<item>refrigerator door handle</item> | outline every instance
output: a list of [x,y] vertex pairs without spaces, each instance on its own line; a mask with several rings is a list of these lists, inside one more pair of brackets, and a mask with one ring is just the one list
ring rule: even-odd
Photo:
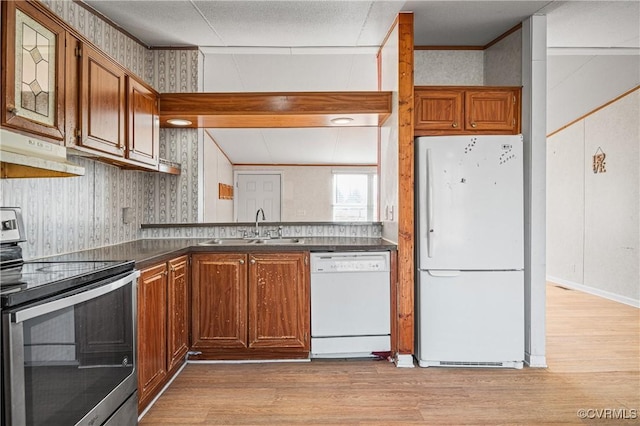
[[429,270],[427,271],[430,276],[437,277],[456,277],[460,275],[461,275],[461,271],[457,270]]
[[434,218],[433,195],[433,181],[431,157],[431,150],[427,148],[426,153],[427,182],[426,205],[427,203],[427,228],[426,232],[427,246],[427,255],[430,259],[434,257]]

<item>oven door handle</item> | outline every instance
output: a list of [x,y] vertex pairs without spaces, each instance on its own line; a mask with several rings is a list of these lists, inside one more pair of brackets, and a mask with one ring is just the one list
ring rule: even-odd
[[41,304],[20,310],[11,315],[11,323],[18,323],[40,316],[84,302],[101,296],[118,289],[134,281],[141,273],[135,269],[132,273],[115,281],[110,282],[107,281],[104,285],[57,300]]

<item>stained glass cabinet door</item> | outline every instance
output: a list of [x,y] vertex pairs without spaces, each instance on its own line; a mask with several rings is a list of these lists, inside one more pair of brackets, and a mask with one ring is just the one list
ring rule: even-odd
[[2,88],[2,126],[41,136],[58,143],[64,143],[64,51],[65,29],[59,25],[32,4],[22,1],[2,1],[2,59],[3,63]]

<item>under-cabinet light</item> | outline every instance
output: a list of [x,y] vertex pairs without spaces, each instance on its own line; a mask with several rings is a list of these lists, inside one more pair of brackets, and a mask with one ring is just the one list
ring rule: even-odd
[[168,119],[167,122],[169,124],[177,126],[188,126],[192,124],[192,122],[188,120],[184,119]]
[[339,118],[334,118],[330,120],[332,123],[337,124],[347,124],[353,121],[353,118],[347,117],[337,117]]

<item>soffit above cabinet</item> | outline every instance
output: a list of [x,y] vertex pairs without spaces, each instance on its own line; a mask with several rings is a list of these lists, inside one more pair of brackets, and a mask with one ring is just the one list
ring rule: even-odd
[[[170,119],[184,119],[192,122],[186,128],[296,128],[303,127],[380,126],[391,114],[391,92],[289,92],[267,93],[166,93],[160,95],[160,127],[177,127],[166,122]],[[330,120],[346,117],[352,119],[348,123],[336,124]]]

